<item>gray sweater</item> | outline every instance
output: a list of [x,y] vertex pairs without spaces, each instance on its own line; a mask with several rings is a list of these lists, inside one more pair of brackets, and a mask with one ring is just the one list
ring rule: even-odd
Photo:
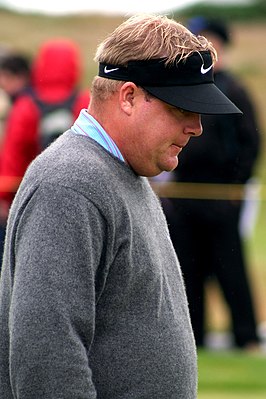
[[161,207],[146,178],[138,176],[125,164],[114,157],[91,139],[68,131],[36,159],[28,169],[10,211],[0,291],[0,398],[11,399],[190,399],[196,398],[197,378],[196,351],[189,318],[186,298],[179,265],[171,243],[165,219]]

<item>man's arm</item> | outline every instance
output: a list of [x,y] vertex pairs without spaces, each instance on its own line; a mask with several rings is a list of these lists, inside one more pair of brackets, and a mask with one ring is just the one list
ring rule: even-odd
[[16,395],[22,399],[61,398],[68,399],[96,399],[88,355],[94,335],[95,317],[95,274],[102,250],[103,233],[97,209],[84,197],[72,190],[57,186],[47,185],[38,189],[28,203],[20,219],[16,235],[16,241],[14,254],[15,270],[10,323],[11,345],[10,350],[11,384]]

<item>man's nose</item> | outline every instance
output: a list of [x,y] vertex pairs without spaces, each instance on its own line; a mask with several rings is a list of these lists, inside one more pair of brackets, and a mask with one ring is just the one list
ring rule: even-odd
[[200,114],[192,113],[189,121],[186,128],[186,134],[188,134],[192,136],[199,136],[202,134],[203,130],[201,122],[201,116]]

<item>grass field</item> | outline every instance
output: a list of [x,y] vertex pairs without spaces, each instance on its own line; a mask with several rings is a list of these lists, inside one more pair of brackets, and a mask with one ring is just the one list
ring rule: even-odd
[[[266,160],[265,153],[266,115],[265,108],[266,72],[266,23],[253,23],[247,24],[242,23],[232,24],[232,34],[234,38],[234,44],[229,50],[228,59],[231,69],[241,77],[252,94],[256,104],[263,138],[260,160],[257,167],[256,173],[262,185],[259,215],[253,236],[246,243],[246,250],[250,265],[249,271],[255,297],[255,301],[259,322],[266,320],[266,245],[265,241],[266,231]],[[0,15],[1,20],[0,29],[1,44],[34,55],[42,41],[50,37],[61,36],[70,37],[78,43],[81,49],[84,66],[84,76],[82,82],[83,87],[90,86],[91,80],[97,72],[97,65],[92,61],[96,47],[106,34],[114,29],[126,17],[90,16],[86,15],[62,17],[52,17],[33,15],[21,15],[2,11]],[[246,355],[236,352],[225,353],[207,352],[199,352],[199,399],[261,399],[266,397],[266,357]],[[229,322],[227,310],[216,287],[210,286],[207,300],[213,304],[209,308],[208,324],[211,330],[222,330],[227,328]]]
[[199,392],[198,399],[262,399],[266,397],[266,357],[258,355],[245,354],[233,351],[220,353],[203,351],[199,353],[198,363],[199,369]]

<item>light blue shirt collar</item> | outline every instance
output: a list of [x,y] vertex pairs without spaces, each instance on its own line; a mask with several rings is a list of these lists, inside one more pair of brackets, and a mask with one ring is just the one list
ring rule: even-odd
[[106,132],[100,124],[88,113],[86,109],[82,109],[78,117],[71,128],[74,133],[86,136],[91,138],[97,142],[108,151],[122,161],[125,162],[125,160],[117,146],[110,136]]

